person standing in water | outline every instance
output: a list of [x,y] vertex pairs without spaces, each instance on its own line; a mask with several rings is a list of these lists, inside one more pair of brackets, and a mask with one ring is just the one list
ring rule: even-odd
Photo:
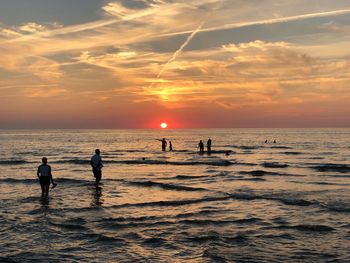
[[97,187],[102,177],[102,169],[103,165],[102,163],[102,159],[100,155],[100,150],[98,149],[95,150],[95,156],[94,154],[91,158],[90,164],[92,168],[93,174],[95,178],[96,181],[95,182],[96,187]]
[[169,150],[172,151],[173,151],[172,143],[173,142],[169,141]]
[[48,198],[49,194],[49,188],[51,181],[54,189],[57,185],[58,184],[54,183],[51,171],[51,166],[47,164],[48,161],[46,157],[43,157],[42,159],[42,163],[38,168],[37,173],[38,179],[39,177],[42,192],[41,197],[44,198]]
[[156,139],[160,141],[161,141],[162,145],[162,151],[166,151],[167,144],[167,140],[166,142],[165,138],[161,139],[163,140]]
[[198,145],[199,149],[199,153],[204,153],[204,144],[202,140],[201,139]]
[[210,153],[211,153],[211,150],[212,140],[209,138],[207,142],[207,152]]

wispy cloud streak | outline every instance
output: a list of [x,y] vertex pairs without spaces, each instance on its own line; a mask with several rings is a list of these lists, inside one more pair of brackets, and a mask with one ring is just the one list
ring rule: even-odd
[[[343,10],[339,10],[324,12],[312,13],[292,16],[277,18],[261,20],[257,21],[237,23],[232,23],[219,26],[204,28],[200,29],[195,33],[206,32],[210,32],[220,30],[240,28],[252,26],[269,24],[282,23],[312,18],[325,17],[333,16],[337,15],[341,15],[350,13],[350,9],[341,9]],[[184,31],[180,32],[177,32],[165,34],[160,35],[159,37],[165,37],[178,35],[187,34],[191,33],[191,31]]]
[[[158,74],[156,78],[157,81],[172,62],[176,60],[176,59],[181,53],[186,46],[190,43],[193,38],[200,30],[203,25],[203,23],[201,23],[197,28],[197,29],[192,32],[186,40],[180,47],[178,50],[176,50],[172,56],[162,68]],[[151,85],[151,87],[154,85],[155,81],[153,81]]]

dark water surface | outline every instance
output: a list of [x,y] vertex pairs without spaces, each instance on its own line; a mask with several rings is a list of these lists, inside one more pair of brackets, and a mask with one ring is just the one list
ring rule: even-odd
[[[350,129],[204,129],[200,130],[102,130],[0,131],[0,262],[232,262],[350,262]],[[40,200],[40,187],[36,178],[36,171],[42,156],[47,156],[58,184],[57,188],[51,191],[49,200]],[[88,162],[95,148],[101,148],[104,165],[101,189],[96,189]],[[196,147],[200,139],[206,141],[210,136],[213,141],[213,154],[198,155]],[[172,141],[175,151],[162,153],[159,139],[164,137]],[[271,143],[276,138],[277,144]]]

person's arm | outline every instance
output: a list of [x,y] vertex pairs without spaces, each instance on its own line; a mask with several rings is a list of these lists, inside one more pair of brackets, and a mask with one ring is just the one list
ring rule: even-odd
[[50,178],[51,181],[54,185],[54,183],[51,171],[51,166],[48,166],[49,171],[48,171]]
[[98,167],[101,169],[103,166],[102,159],[100,156]]
[[40,177],[40,167],[39,165],[37,172],[37,176]]

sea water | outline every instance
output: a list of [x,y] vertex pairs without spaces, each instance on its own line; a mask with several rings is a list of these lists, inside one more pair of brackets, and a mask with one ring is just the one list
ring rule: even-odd
[[[7,262],[350,262],[350,129],[201,129],[197,130],[42,130],[0,131],[0,262]],[[57,187],[50,191],[50,197],[46,201],[40,198],[41,190],[36,174],[37,168],[44,156],[48,158]],[[96,148],[100,149],[104,165],[101,187],[96,189],[89,161]],[[198,154],[198,140],[206,142],[210,137],[213,141],[211,154]],[[172,141],[174,151],[161,152],[161,138]]]

